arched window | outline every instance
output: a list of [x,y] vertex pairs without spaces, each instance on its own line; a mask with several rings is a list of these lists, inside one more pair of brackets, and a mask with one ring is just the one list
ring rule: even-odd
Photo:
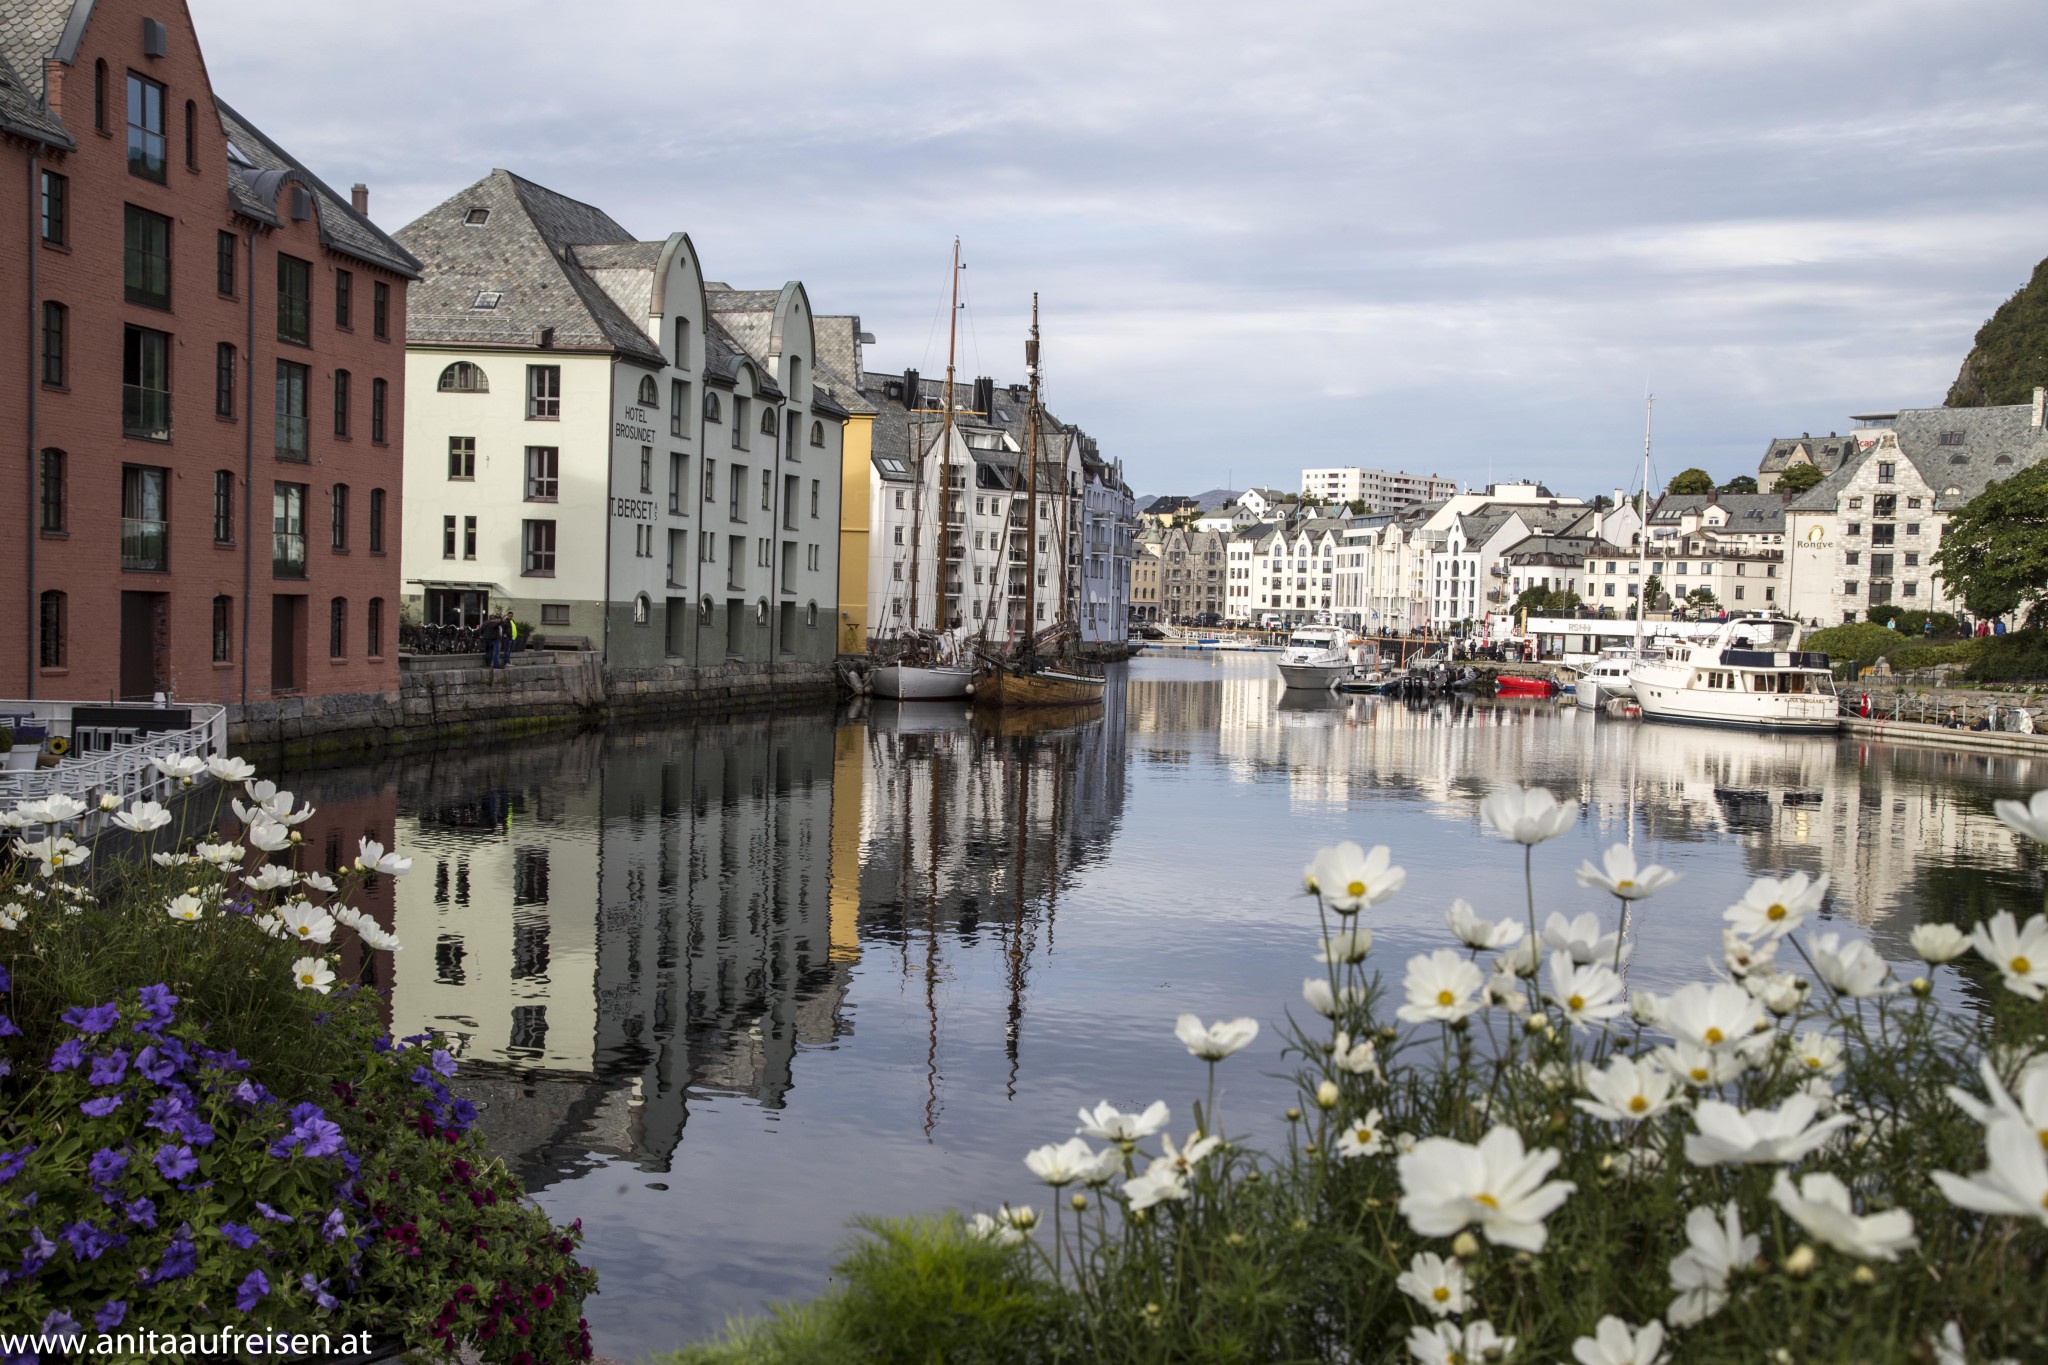
[[762,433],[771,436],[776,435],[778,430],[776,409],[770,406],[764,406],[760,426]]
[[763,626],[767,624],[769,607],[766,598],[756,600],[756,626]]
[[813,628],[817,626],[818,610],[816,601],[810,601],[807,605],[807,626]]
[[814,421],[812,424],[809,442],[811,446],[822,448],[825,444],[825,437],[822,421]]
[[485,372],[478,366],[470,362],[455,362],[446,367],[440,375],[437,387],[440,392],[463,392],[488,393],[490,386]]
[[705,396],[704,413],[705,420],[709,422],[722,422],[720,402],[717,393],[708,391]]
[[634,624],[643,626],[648,624],[651,616],[651,603],[648,594],[642,592],[637,595],[634,602],[633,614]]
[[641,377],[638,389],[638,402],[642,407],[659,408],[659,395],[657,383],[651,375]]
[[700,628],[708,628],[713,622],[715,610],[714,600],[707,594],[700,603],[700,615],[699,624]]
[[689,323],[688,319],[678,319],[676,324],[675,339],[674,364],[676,368],[686,370],[690,369],[688,347]]
[[330,601],[330,637],[329,644],[330,658],[346,658],[346,598],[336,597]]
[[67,610],[66,593],[52,590],[43,592],[39,600],[39,661],[42,668],[61,668],[66,666],[67,654]]

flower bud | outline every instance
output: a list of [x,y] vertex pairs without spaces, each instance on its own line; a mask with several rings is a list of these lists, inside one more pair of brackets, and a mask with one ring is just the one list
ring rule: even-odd
[[1289,1107],[1285,1112],[1285,1118],[1291,1123],[1300,1121],[1302,1117],[1302,1111],[1297,1107]]
[[303,834],[296,828],[291,831],[289,838],[290,842],[295,845],[303,843]]
[[1910,982],[1910,990],[1915,997],[1925,998],[1931,993],[1932,985],[1931,981],[1923,976],[1917,976]]
[[1878,1278],[1876,1272],[1868,1265],[1859,1265],[1852,1274],[1852,1279],[1857,1285],[1867,1287],[1875,1285]]
[[1480,1241],[1469,1231],[1459,1232],[1452,1244],[1453,1255],[1461,1260],[1469,1260],[1479,1255],[1481,1250]]
[[1783,1267],[1786,1276],[1796,1279],[1803,1279],[1813,1271],[1817,1258],[1813,1248],[1809,1245],[1802,1242],[1787,1258]]
[[120,798],[112,793],[103,793],[98,802],[99,809],[104,812],[110,812],[120,809],[121,803]]
[[1070,1207],[1077,1213],[1084,1212],[1088,1206],[1088,1202],[1084,1194],[1076,1193],[1070,1199]]
[[1319,1108],[1327,1111],[1335,1108],[1341,1099],[1338,1087],[1333,1081],[1325,1080],[1316,1088],[1315,1101]]

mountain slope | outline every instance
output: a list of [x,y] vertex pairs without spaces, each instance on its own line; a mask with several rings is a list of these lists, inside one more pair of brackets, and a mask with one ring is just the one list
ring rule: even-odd
[[2048,259],[2036,266],[2028,283],[1999,307],[1976,335],[1973,346],[1945,400],[1945,406],[1967,407],[2030,403],[2035,386],[2048,385]]

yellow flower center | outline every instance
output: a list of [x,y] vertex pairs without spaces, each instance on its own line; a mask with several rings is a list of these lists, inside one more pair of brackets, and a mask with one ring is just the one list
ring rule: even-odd
[[1725,1034],[1717,1027],[1710,1027],[1703,1033],[1704,1040],[1711,1045],[1717,1045],[1725,1040]]
[[2038,1136],[2044,1151],[2048,1151],[2048,1128],[2043,1128],[2038,1131]]
[[1437,1286],[1431,1291],[1434,1301],[1440,1303],[1447,1302],[1452,1296],[1447,1286]]
[[1581,995],[1575,994],[1567,999],[1568,1008],[1575,1011],[1583,1009],[1585,1005],[1584,999]]
[[1481,1193],[1474,1197],[1476,1202],[1490,1209],[1498,1211],[1500,1206],[1495,1198],[1489,1194]]
[[1695,1083],[1704,1084],[1709,1078],[1709,1072],[1704,1068],[1696,1067],[1689,1072],[1690,1079]]
[[1822,1065],[1822,1060],[1818,1057],[1808,1057],[1804,1059],[1806,1065],[1811,1069],[1819,1069]]
[[1766,911],[1766,918],[1774,922],[1783,919],[1788,912],[1786,906],[1774,902]]
[[1437,1002],[1439,1006],[1448,1007],[1454,1005],[1456,998],[1454,993],[1447,990],[1440,990],[1437,996]]
[[2026,956],[2018,956],[2012,959],[2010,966],[2011,971],[2016,974],[2026,974],[2032,972],[2032,964]]
[[312,973],[301,973],[300,980],[302,984],[311,984],[314,978]]
[[1636,882],[1632,879],[1624,879],[1616,883],[1617,890],[1632,889],[1636,886]]
[[1367,890],[1366,884],[1360,880],[1353,880],[1346,885],[1346,894],[1352,897],[1361,897],[1365,895]]
[[1373,1130],[1363,1127],[1355,1131],[1355,1140],[1361,1144],[1369,1143],[1373,1137]]
[[1649,1101],[1642,1094],[1630,1098],[1628,1105],[1629,1110],[1634,1113],[1643,1113],[1649,1106]]

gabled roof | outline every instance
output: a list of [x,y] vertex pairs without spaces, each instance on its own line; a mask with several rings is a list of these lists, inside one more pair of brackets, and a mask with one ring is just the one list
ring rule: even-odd
[[[275,191],[261,193],[269,172],[296,178],[314,194],[318,204],[316,216],[322,242],[330,249],[414,280],[420,276],[421,262],[365,216],[357,213],[349,199],[341,196],[222,99],[214,101],[227,136],[248,163],[248,173],[238,170],[230,176],[230,191],[238,211],[261,210],[251,215],[266,221],[274,221]],[[255,201],[244,208],[243,196]]]
[[1805,460],[1826,473],[1838,468],[1843,460],[1855,453],[1856,443],[1852,437],[1842,437],[1830,433],[1829,437],[1817,438],[1804,434],[1798,438],[1776,438],[1770,442],[1758,468],[1759,474],[1782,472],[1794,463],[1793,456],[1803,452]]
[[1571,564],[1582,563],[1594,546],[1605,543],[1595,537],[1534,534],[1524,538],[1503,551],[1502,558],[1509,562],[1535,562],[1540,556],[1545,563]]
[[[501,169],[497,169],[432,209],[396,234],[399,242],[419,258],[423,273],[408,299],[408,341],[427,344],[532,347],[547,329],[555,349],[613,352],[659,366],[667,360],[658,346],[591,272],[620,267],[632,254],[589,250],[601,246],[648,247],[601,211]],[[497,294],[495,307],[476,308],[480,295]],[[475,226],[465,222],[473,210],[485,210],[485,221]]]
[[1728,520],[1720,530],[1728,534],[1782,534],[1785,529],[1786,497],[1776,493],[1734,494],[1718,493],[1690,495],[1665,494],[1653,505],[1650,515],[1650,525],[1674,526],[1687,516],[1705,517],[1708,508],[1718,506],[1726,512]]
[[8,0],[0,17],[0,130],[70,150],[77,144],[47,107],[43,62],[52,51],[72,7],[70,0]]
[[[1934,494],[1934,509],[1952,512],[1978,495],[1988,484],[2048,458],[2048,429],[2033,425],[2034,408],[2029,403],[1986,407],[1903,409],[1891,418],[1890,428],[1896,435],[1896,453],[1907,458]],[[1834,511],[1840,492],[1868,462],[1890,448],[1875,444],[1858,452],[1821,483],[1790,501],[1789,510],[1806,512]]]
[[857,315],[813,315],[814,344],[819,352],[815,358],[815,387],[826,396],[845,414],[874,414],[878,408],[859,388],[861,331]]

